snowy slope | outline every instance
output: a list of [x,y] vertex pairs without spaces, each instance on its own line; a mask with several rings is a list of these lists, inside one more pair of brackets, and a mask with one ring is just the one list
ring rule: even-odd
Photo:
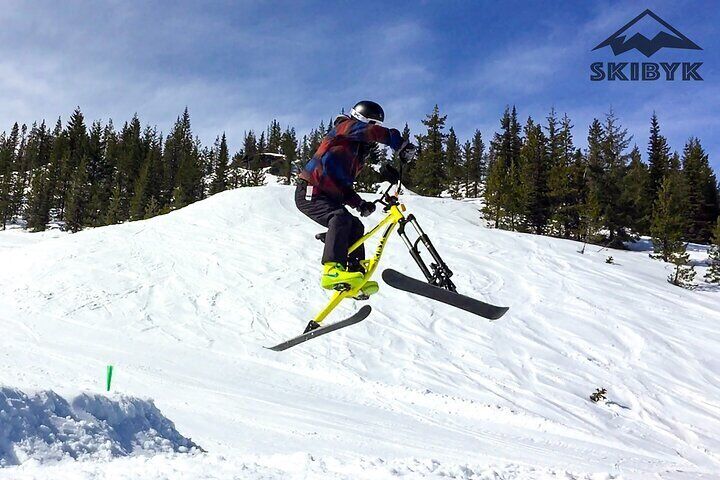
[[[370,301],[374,311],[366,322],[279,354],[262,348],[298,333],[327,297],[318,284],[320,246],[312,236],[322,229],[295,210],[290,187],[270,186],[226,192],[163,217],[68,235],[0,234],[0,384],[19,388],[52,390],[72,396],[81,391],[102,392],[106,364],[115,365],[114,390],[137,397],[151,398],[182,434],[208,450],[208,455],[129,458],[102,463],[66,461],[54,466],[29,464],[0,470],[0,478],[154,478],[389,478],[393,477],[506,478],[658,478],[682,478],[720,473],[720,291],[687,291],[666,283],[667,267],[641,252],[611,252],[617,265],[605,264],[608,252],[590,248],[581,256],[576,242],[485,229],[473,203],[409,196],[404,199],[453,269],[458,290],[512,308],[502,320],[492,323],[386,286]],[[386,249],[385,265],[420,276],[400,240],[394,237]],[[594,404],[587,397],[599,387],[608,388],[608,403]],[[349,303],[335,319],[360,308]],[[367,225],[382,218],[379,212],[365,220]]]

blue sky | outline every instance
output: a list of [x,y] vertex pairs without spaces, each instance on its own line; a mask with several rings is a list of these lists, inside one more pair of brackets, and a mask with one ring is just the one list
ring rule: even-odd
[[[720,84],[717,77],[720,65],[720,9],[717,2],[684,1],[612,2],[511,1],[333,2],[161,2],[57,2],[5,0],[0,15],[0,130],[8,130],[13,121],[65,118],[78,104],[89,119],[124,121],[137,112],[142,120],[166,131],[185,106],[189,107],[195,131],[206,144],[224,130],[233,149],[239,148],[244,130],[264,128],[273,118],[296,127],[301,134],[360,99],[374,99],[385,106],[388,122],[401,128],[407,121],[415,134],[423,117],[437,103],[463,139],[478,127],[488,139],[496,129],[505,105],[517,105],[520,117],[544,118],[551,107],[572,117],[577,144],[584,145],[589,122],[612,108],[644,152],[647,142],[649,118],[655,110],[672,147],[679,150],[691,134],[700,137],[716,170],[720,171]],[[645,9],[649,8],[701,46],[703,51],[660,51],[649,60],[637,52],[627,52],[616,60],[609,48],[593,52],[592,48]],[[702,61],[703,82],[591,82],[589,64],[595,61]]]

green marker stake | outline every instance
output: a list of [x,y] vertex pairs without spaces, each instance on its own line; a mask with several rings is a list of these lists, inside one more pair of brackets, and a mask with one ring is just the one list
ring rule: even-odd
[[107,368],[106,383],[106,388],[108,392],[110,391],[112,378],[113,370],[113,366],[108,364]]

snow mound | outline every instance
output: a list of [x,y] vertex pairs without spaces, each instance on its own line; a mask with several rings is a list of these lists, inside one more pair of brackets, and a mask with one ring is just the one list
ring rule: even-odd
[[20,464],[29,460],[41,463],[69,458],[78,459],[107,459],[132,455],[150,455],[158,453],[187,452],[199,448],[189,439],[178,433],[173,423],[162,414],[152,401],[124,396],[113,399],[98,395],[82,394],[69,401],[52,391],[42,391],[29,394],[14,388],[0,387],[0,467]]

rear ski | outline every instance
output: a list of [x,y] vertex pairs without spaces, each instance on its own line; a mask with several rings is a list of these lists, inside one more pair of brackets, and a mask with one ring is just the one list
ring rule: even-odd
[[371,312],[371,306],[365,305],[357,312],[351,316],[345,319],[325,326],[321,326],[315,329],[290,339],[272,347],[264,347],[270,350],[277,351],[283,351],[297,345],[326,334],[358,323],[367,318]]

